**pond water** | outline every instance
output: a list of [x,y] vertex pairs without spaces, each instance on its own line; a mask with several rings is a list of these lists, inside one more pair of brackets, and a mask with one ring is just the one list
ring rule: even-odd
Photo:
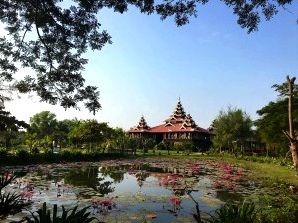
[[[90,206],[90,212],[102,222],[146,222],[172,222],[194,222],[193,214],[196,213],[195,202],[198,202],[202,218],[208,218],[225,202],[231,200],[235,202],[240,201],[258,189],[254,182],[246,180],[247,172],[241,168],[223,162],[171,159],[149,159],[123,160],[113,160],[96,163],[77,163],[40,165],[17,167],[5,167],[0,171],[13,171],[20,176],[7,190],[21,192],[25,200],[32,204],[27,208],[31,211],[36,211],[46,201],[49,208],[57,203],[60,208],[63,204],[67,210],[77,205],[81,207]],[[4,221],[18,220],[29,213],[25,211],[9,217]]]

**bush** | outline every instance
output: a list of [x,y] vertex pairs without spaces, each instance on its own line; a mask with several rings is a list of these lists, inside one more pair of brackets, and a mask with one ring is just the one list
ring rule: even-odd
[[256,214],[255,209],[255,205],[252,203],[248,203],[242,202],[244,203],[240,206],[235,204],[226,204],[224,205],[219,209],[215,212],[215,216],[213,216],[209,222],[212,223],[251,223],[256,222],[255,219]]
[[95,217],[91,217],[91,212],[88,212],[88,206],[80,210],[77,210],[78,206],[74,207],[73,209],[67,210],[62,205],[62,212],[60,216],[58,216],[58,209],[57,204],[54,204],[52,216],[51,212],[47,207],[46,203],[44,201],[42,208],[38,209],[35,213],[31,213],[32,217],[25,217],[23,220],[27,221],[29,223],[52,223],[56,222],[63,223],[78,222],[83,223],[87,223],[91,222],[96,219]]
[[260,223],[266,222],[271,223],[279,222],[282,223],[288,223],[297,222],[298,216],[298,211],[297,198],[295,194],[291,196],[280,192],[275,196],[265,195],[261,197],[259,197],[260,202],[262,202],[258,205],[261,207],[259,212],[257,213],[256,218]]
[[19,212],[25,207],[30,204],[28,204],[23,202],[21,198],[21,195],[15,192],[9,192],[5,191],[5,187],[12,183],[16,178],[16,176],[11,173],[7,172],[3,173],[5,174],[0,175],[0,219],[10,214],[14,214]]
[[184,142],[183,145],[183,150],[186,151],[184,152],[188,154],[192,152],[194,149],[195,148],[193,143],[191,142]]
[[40,153],[40,150],[36,147],[34,147],[31,152],[33,152],[31,153],[35,155]]
[[176,153],[178,153],[183,150],[184,150],[183,144],[185,143],[179,142],[174,142],[173,147],[174,150],[178,152]]
[[63,152],[62,150],[61,157],[62,159],[66,161],[70,161],[81,160],[83,155],[82,152],[81,152],[77,150],[76,151],[64,150]]
[[156,145],[157,150],[166,150],[166,144],[165,146],[164,142],[161,142]]
[[26,150],[19,150],[16,152],[16,156],[21,160],[24,161],[28,161],[30,157],[30,153]]
[[0,147],[0,158],[4,158],[8,156],[8,152],[6,148],[2,147]]

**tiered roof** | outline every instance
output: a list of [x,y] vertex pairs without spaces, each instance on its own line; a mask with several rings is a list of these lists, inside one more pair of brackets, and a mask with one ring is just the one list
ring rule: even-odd
[[130,131],[137,132],[142,132],[147,131],[151,128],[147,125],[147,123],[145,119],[144,116],[142,116],[137,126],[131,129]]
[[195,122],[192,118],[190,114],[187,114],[187,115],[184,121],[181,126],[181,128],[196,128],[197,126]]
[[211,134],[208,130],[198,127],[195,122],[192,118],[190,114],[186,114],[181,103],[180,98],[179,99],[177,105],[174,112],[173,113],[168,119],[166,119],[164,124],[149,128],[143,116],[142,116],[140,121],[137,127],[131,129],[129,132],[144,132],[144,131],[152,133],[176,132],[200,132],[208,134]]
[[167,119],[165,120],[166,124],[170,124],[169,123],[173,124],[178,123],[182,123],[184,120],[186,116],[186,114],[181,103],[180,98],[179,99],[179,100],[177,104],[176,108],[172,115]]

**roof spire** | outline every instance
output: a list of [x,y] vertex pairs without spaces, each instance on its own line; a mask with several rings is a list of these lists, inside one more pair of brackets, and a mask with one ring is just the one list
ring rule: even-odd
[[165,120],[167,124],[168,123],[182,123],[184,120],[186,116],[185,112],[181,103],[180,96],[178,99],[178,102],[176,106],[175,110],[171,116],[169,118]]
[[141,130],[145,130],[149,129],[149,126],[148,126],[146,121],[143,115],[143,113],[141,117],[141,118],[136,128],[134,129]]

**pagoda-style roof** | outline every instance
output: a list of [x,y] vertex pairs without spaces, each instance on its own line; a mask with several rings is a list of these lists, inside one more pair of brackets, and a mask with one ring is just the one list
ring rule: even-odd
[[165,120],[166,124],[169,123],[173,123],[171,124],[178,123],[182,123],[186,117],[186,115],[183,107],[181,103],[180,99],[180,97],[176,106],[175,110],[171,116]]
[[196,128],[197,126],[195,122],[192,118],[190,114],[187,114],[187,115],[184,121],[181,126],[181,128],[186,128],[184,129],[189,128]]
[[211,133],[207,130],[199,127],[191,128],[193,127],[182,128],[182,124],[181,123],[177,123],[179,124],[165,125],[165,124],[157,126],[151,128],[149,132],[152,133],[158,133],[175,132],[199,132],[209,134]]
[[130,129],[129,132],[132,133],[145,132],[152,133],[156,133],[177,132],[198,132],[208,134],[212,134],[211,132],[198,126],[197,125],[193,119],[190,114],[186,114],[181,103],[180,98],[179,99],[174,112],[173,113],[169,118],[165,120],[165,123],[151,128],[148,126],[143,116],[142,116],[140,121],[139,124],[135,127]]
[[145,120],[144,116],[141,116],[141,118],[137,126],[129,130],[131,131],[128,132],[144,132],[149,130],[150,128],[147,124],[146,120]]

